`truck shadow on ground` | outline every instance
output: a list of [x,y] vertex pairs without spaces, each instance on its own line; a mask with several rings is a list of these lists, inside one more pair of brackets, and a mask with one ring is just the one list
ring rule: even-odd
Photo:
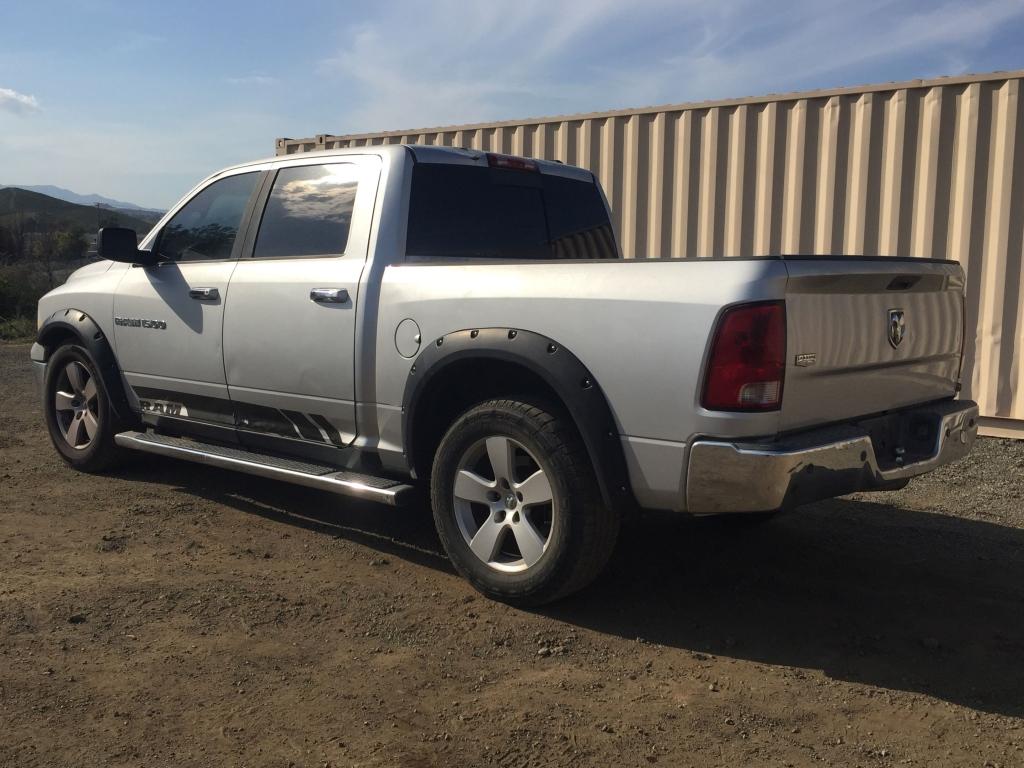
[[[879,688],[918,692],[981,710],[1012,716],[1024,716],[1024,531],[990,523],[916,511],[876,503],[841,499],[812,505],[755,527],[736,526],[724,521],[648,513],[626,522],[614,557],[606,573],[584,593],[539,611],[550,618],[611,635],[695,652],[823,671],[827,677]],[[427,503],[400,510],[341,499],[324,493],[177,463],[136,475],[139,481],[164,483],[249,514],[350,540],[411,562],[452,573],[435,535]]]
[[693,651],[823,671],[828,677],[875,687],[919,692],[984,711],[1024,716],[1024,531],[984,522],[914,511],[866,501],[835,500],[805,507],[755,528],[739,529],[717,520],[683,520],[651,515],[625,528],[618,551],[599,587],[545,612],[550,616],[592,629]]

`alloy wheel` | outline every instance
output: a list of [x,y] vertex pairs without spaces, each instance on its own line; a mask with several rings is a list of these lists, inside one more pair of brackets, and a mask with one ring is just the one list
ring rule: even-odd
[[535,456],[521,443],[509,437],[496,435],[477,442],[464,453],[459,463],[454,486],[454,507],[459,529],[466,543],[477,558],[495,570],[506,572],[523,572],[538,562],[550,543],[558,506],[547,472]]
[[54,405],[57,425],[65,441],[75,450],[82,450],[88,447],[96,436],[99,429],[99,410],[98,389],[94,378],[86,366],[77,361],[71,361],[65,365],[57,380],[54,396]]

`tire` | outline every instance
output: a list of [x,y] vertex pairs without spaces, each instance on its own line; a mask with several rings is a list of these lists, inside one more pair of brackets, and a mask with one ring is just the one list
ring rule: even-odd
[[486,597],[522,607],[538,606],[566,596],[588,585],[604,568],[613,550],[619,527],[619,516],[603,505],[589,457],[574,424],[555,410],[518,400],[489,400],[470,409],[456,419],[438,445],[431,475],[431,499],[435,522],[442,543],[455,569]]
[[85,348],[75,344],[67,344],[58,348],[49,358],[43,392],[43,409],[51,440],[59,455],[69,466],[80,471],[93,473],[111,469],[124,455],[114,442],[114,435],[123,429],[111,408],[107,392],[93,359]]

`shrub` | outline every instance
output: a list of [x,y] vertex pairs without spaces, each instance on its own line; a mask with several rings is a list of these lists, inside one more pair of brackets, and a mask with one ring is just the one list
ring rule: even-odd
[[36,322],[34,318],[30,317],[18,317],[8,320],[0,319],[0,340],[5,341],[24,341],[34,339],[36,334]]
[[24,262],[0,267],[0,318],[11,319],[23,317],[34,318],[38,299],[49,290],[49,282],[46,272],[36,264],[29,262]]

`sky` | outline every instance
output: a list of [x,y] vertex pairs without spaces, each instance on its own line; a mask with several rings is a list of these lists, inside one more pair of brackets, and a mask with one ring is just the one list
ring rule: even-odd
[[1024,68],[1024,0],[951,0],[947,2],[908,2],[901,0],[555,0],[396,2],[305,1],[296,4],[227,0],[23,2],[0,2],[0,184],[51,184],[158,208],[169,207],[199,180],[222,166],[273,155],[275,139],[480,122]]

